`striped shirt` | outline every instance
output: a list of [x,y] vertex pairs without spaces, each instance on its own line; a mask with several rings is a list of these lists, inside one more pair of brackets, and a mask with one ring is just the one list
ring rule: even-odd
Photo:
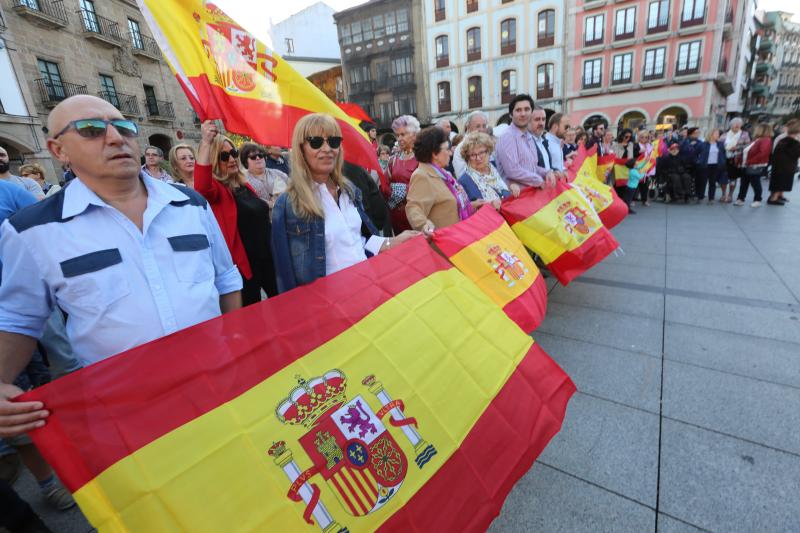
[[550,171],[543,167],[538,166],[538,159],[534,142],[533,136],[527,129],[521,130],[517,127],[512,125],[498,140],[496,148],[496,154],[498,170],[507,183],[516,183],[522,186],[533,187],[541,187],[545,180],[545,176]]

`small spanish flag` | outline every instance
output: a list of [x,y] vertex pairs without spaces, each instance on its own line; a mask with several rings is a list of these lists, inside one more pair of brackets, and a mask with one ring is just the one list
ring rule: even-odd
[[100,532],[219,531],[333,532],[352,531],[485,531],[511,489],[559,429],[575,386],[566,374],[475,285],[439,255],[420,237],[329,277],[122,353],[20,396],[21,400],[41,400],[51,413],[46,425],[30,435],[73,495],[87,518]]
[[[626,165],[628,159],[622,158],[616,158],[613,166],[615,182],[615,187],[627,187],[629,182],[630,170]],[[645,154],[640,154],[638,158],[634,161],[642,173],[642,174],[646,173],[641,170],[644,165],[645,167],[647,163],[645,160]]]
[[526,332],[533,332],[544,319],[547,301],[547,287],[542,275],[523,245],[502,217],[490,206],[484,206],[474,215],[462,222],[436,231],[433,236],[433,241],[455,266],[505,311],[508,316]]
[[554,188],[539,189],[527,188],[516,198],[502,204],[501,213],[525,246],[539,255],[561,284],[566,285],[573,279],[598,263],[620,245],[604,226],[592,207],[580,192],[568,185],[559,181]]
[[[614,165],[616,158],[614,154],[610,153],[598,157],[597,168],[597,178],[601,183],[606,183],[608,174],[612,169]],[[575,164],[573,161],[573,166]]]
[[580,146],[574,159],[572,167],[568,170],[569,180],[572,186],[577,188],[592,204],[604,226],[609,229],[613,228],[625,218],[629,211],[628,207],[618,196],[615,190],[604,183],[597,181],[597,150],[596,145],[587,151],[584,146]]

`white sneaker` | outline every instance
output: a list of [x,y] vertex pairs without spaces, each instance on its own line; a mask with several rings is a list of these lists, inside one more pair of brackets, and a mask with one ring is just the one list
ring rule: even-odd
[[760,201],[755,201],[751,203],[751,207],[753,208],[757,208],[761,206],[762,205]]
[[742,200],[737,199],[734,203],[734,206],[742,206],[744,205],[744,201]]

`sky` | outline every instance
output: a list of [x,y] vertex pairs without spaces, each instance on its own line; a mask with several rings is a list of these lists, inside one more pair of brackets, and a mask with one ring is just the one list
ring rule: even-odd
[[793,3],[797,6],[796,1],[792,3],[792,0],[758,0],[758,8],[767,11],[785,11],[794,13],[792,20],[795,22],[800,22],[800,8],[796,8],[792,9],[787,7]]

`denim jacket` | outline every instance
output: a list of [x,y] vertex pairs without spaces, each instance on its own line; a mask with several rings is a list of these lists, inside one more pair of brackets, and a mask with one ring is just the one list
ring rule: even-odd
[[[708,160],[710,149],[710,143],[707,141],[702,141],[700,146],[697,151],[696,166],[704,168],[708,167]],[[720,139],[717,143],[718,151],[717,167],[720,169],[725,169],[726,165],[725,148],[724,141]]]
[[[272,214],[272,246],[278,290],[282,293],[301,285],[310,283],[326,275],[325,238],[325,220],[319,217],[301,218],[293,210],[288,194],[284,193],[276,201]],[[379,233],[365,212],[363,206],[361,191],[348,182],[344,188],[351,196],[362,221],[361,235],[368,238]]]

